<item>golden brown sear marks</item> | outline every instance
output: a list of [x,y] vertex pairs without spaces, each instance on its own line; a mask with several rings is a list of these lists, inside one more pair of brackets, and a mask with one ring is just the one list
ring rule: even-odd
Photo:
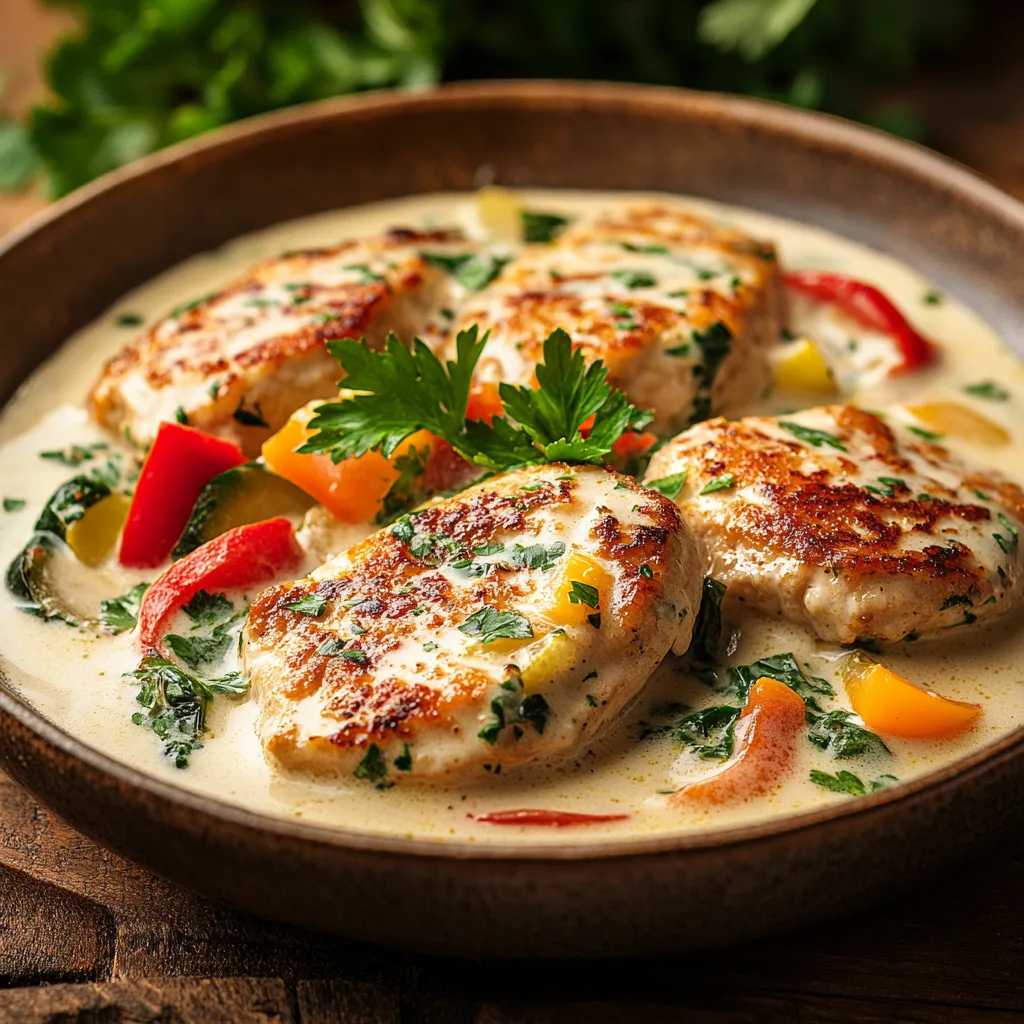
[[[160,421],[185,415],[192,426],[239,441],[250,453],[296,409],[310,400],[333,396],[340,370],[326,349],[325,341],[340,338],[364,338],[378,348],[391,330],[407,338],[417,333],[436,344],[447,331],[446,318],[437,315],[451,287],[451,277],[421,257],[420,247],[443,251],[454,246],[464,250],[467,244],[461,233],[449,231],[423,232],[397,229],[375,237],[333,247],[287,253],[258,263],[248,274],[219,291],[175,311],[109,361],[91,395],[92,412],[101,423],[143,445],[151,440]],[[241,407],[256,417],[237,415]]]
[[[266,751],[285,767],[324,772],[353,772],[366,756],[401,759],[407,743],[415,766],[409,776],[391,771],[389,781],[431,781],[564,753],[615,716],[674,642],[688,643],[701,580],[696,548],[673,504],[629,479],[597,467],[553,465],[512,472],[429,506],[381,530],[302,580],[266,589],[251,604],[242,651],[261,710],[260,734]],[[574,607],[567,597],[572,581],[576,577],[587,606]]]
[[1016,600],[1019,561],[1017,537],[1022,510],[1020,489],[994,474],[968,469],[943,449],[856,407],[834,406],[771,419],[752,417],[735,422],[714,420],[683,433],[656,456],[647,475],[650,480],[686,469],[688,480],[678,500],[684,516],[703,541],[709,570],[749,603],[809,625],[823,638],[848,643],[859,639],[896,640],[967,624],[1005,609]]
[[492,334],[478,371],[480,379],[530,383],[546,337],[557,326],[567,331],[589,360],[604,360],[612,383],[626,392],[634,404],[655,410],[655,430],[665,433],[757,396],[769,380],[765,350],[775,342],[780,326],[782,300],[774,248],[665,203],[631,204],[572,225],[551,245],[529,247],[480,293],[470,298],[460,314],[459,327],[477,323]]

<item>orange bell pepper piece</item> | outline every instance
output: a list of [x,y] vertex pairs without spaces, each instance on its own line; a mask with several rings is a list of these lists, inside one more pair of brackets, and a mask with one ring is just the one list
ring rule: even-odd
[[681,787],[670,798],[670,803],[679,806],[702,804],[713,805],[734,802],[766,794],[791,770],[796,751],[796,739],[805,722],[805,706],[803,701],[791,688],[776,680],[762,676],[751,687],[747,702],[738,720],[736,730],[736,751],[720,770],[706,779]]
[[359,458],[349,458],[335,465],[327,454],[300,454],[294,450],[304,443],[313,432],[307,426],[315,411],[315,403],[298,410],[278,432],[263,443],[262,457],[269,468],[312,496],[340,521],[352,523],[368,523],[373,521],[381,510],[386,494],[400,474],[395,462],[414,447],[419,451],[437,446],[438,440],[428,431],[418,431],[401,443],[390,460],[377,452],[368,452]]
[[983,711],[979,706],[946,698],[933,691],[921,689],[884,666],[857,655],[851,655],[844,666],[846,689],[853,708],[868,728],[882,734],[910,739],[938,739],[953,736],[971,727]]

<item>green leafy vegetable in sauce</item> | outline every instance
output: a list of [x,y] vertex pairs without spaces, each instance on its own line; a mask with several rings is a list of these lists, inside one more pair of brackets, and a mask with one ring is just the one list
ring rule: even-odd
[[514,611],[501,611],[494,607],[486,605],[470,615],[457,629],[485,645],[500,639],[528,639],[534,636],[533,628],[526,616]]
[[810,774],[810,781],[816,785],[834,792],[856,797],[863,796],[870,792],[874,792],[898,780],[895,776],[887,774],[867,783],[861,780],[857,775],[845,770],[838,771],[834,776],[817,769],[811,769]]
[[675,742],[690,746],[697,757],[707,760],[726,759],[732,756],[734,745],[734,727],[741,711],[741,707],[730,705],[715,705],[685,715],[666,730]]
[[101,601],[100,606],[100,621],[103,627],[114,634],[130,630],[135,627],[142,597],[149,587],[149,583],[140,583],[122,596]]
[[567,218],[555,214],[524,210],[521,214],[524,241],[528,243],[551,243],[557,235],[569,222]]
[[375,789],[382,790],[387,789],[394,785],[393,780],[388,779],[388,771],[385,758],[377,744],[371,744],[366,753],[355,769],[354,776],[358,779],[370,782]]
[[3,508],[5,512],[10,513],[18,511],[24,508],[26,504],[26,499],[3,497]]
[[994,401],[1004,402],[1008,400],[1011,396],[1010,392],[993,382],[984,382],[970,385],[964,387],[964,391],[970,395]]
[[717,659],[722,630],[721,605],[727,590],[726,585],[708,575],[703,581],[701,605],[695,621],[690,651],[697,662],[703,664],[713,664]]
[[480,291],[494,280],[509,261],[507,257],[498,257],[491,254],[465,254],[453,255],[423,252],[421,256],[426,262],[442,268],[469,291]]

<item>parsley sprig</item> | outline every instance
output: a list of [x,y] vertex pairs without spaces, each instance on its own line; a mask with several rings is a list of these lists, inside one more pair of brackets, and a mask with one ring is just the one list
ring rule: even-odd
[[[574,350],[567,332],[556,328],[544,343],[544,362],[536,368],[538,389],[499,384],[499,394],[507,418],[495,417],[491,423],[466,419],[472,374],[488,340],[474,326],[457,335],[456,359],[442,364],[419,338],[408,348],[391,334],[383,352],[374,352],[358,341],[343,339],[328,341],[328,348],[345,371],[344,387],[357,394],[319,406],[309,425],[315,432],[298,452],[330,454],[335,463],[376,449],[389,458],[404,439],[422,428],[444,439],[468,461],[489,471],[499,472],[552,462],[601,463],[625,430],[644,428],[652,417],[634,408],[622,393],[607,384],[607,371],[599,360],[587,366],[581,351]],[[593,418],[585,438],[580,428]]]

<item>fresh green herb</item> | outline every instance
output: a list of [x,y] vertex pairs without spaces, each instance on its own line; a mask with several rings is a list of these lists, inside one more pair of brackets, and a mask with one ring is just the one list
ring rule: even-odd
[[598,707],[599,703],[597,697],[592,694],[586,694],[585,696],[586,702],[589,707],[594,708]]
[[1004,529],[1008,531],[1010,535],[1009,550],[1013,552],[1017,551],[1019,540],[1019,531],[1003,512],[997,512],[997,519]]
[[964,387],[964,391],[968,394],[978,397],[1000,402],[1008,400],[1011,396],[1009,391],[992,382],[983,382]]
[[74,444],[65,449],[41,451],[38,457],[50,461],[55,461],[72,468],[80,466],[84,462],[92,460],[95,456],[96,452],[107,449],[107,443],[98,443],[86,446]]
[[35,524],[35,530],[52,533],[63,540],[66,536],[67,528],[84,515],[86,510],[110,494],[110,488],[106,483],[83,476],[76,476],[59,486],[45,504]]
[[717,659],[722,630],[721,605],[727,590],[726,585],[707,575],[703,581],[701,605],[696,618],[690,650],[698,664],[713,664]]
[[170,318],[178,318],[186,313],[191,311],[215,297],[216,292],[207,294],[173,308],[169,314]]
[[889,753],[889,749],[877,735],[849,721],[852,716],[850,712],[835,710],[819,716],[809,709],[808,718],[808,739],[816,746],[824,750],[831,750],[837,758],[842,759],[876,753]]
[[514,738],[518,740],[523,734],[523,722],[531,725],[538,734],[543,734],[551,710],[547,702],[539,693],[522,697],[523,686],[521,676],[513,666],[509,666],[509,676],[500,684],[499,693],[492,699],[490,707],[493,717],[479,732],[477,737],[492,746],[506,727],[511,726]]
[[646,486],[658,491],[667,498],[674,500],[679,496],[687,480],[687,469],[655,480],[644,481]]
[[626,242],[621,243],[623,249],[627,251],[640,254],[657,255],[668,255],[670,252],[669,248],[663,245],[655,244],[637,244]]
[[587,616],[587,621],[594,629],[600,629],[601,623],[601,617],[600,613],[594,613]]
[[691,344],[687,342],[665,349],[665,354],[674,357],[681,357],[688,356],[692,353],[692,348]]
[[116,634],[130,630],[135,627],[142,597],[150,585],[144,582],[137,585],[119,597],[102,600],[100,604],[100,621],[103,627],[112,633]]
[[251,409],[246,408],[243,398],[232,414],[232,418],[241,425],[246,426],[252,426],[264,428],[269,428],[269,424],[266,420],[263,414],[259,403],[255,403]]
[[686,714],[666,730],[676,742],[690,746],[698,757],[705,760],[726,759],[732,755],[734,746],[734,725],[741,711],[740,707],[729,705],[716,705]]
[[587,681],[594,678],[597,678],[598,674],[596,668],[595,670],[591,670],[583,677],[583,681]]
[[218,398],[221,384],[218,380],[213,380],[207,390],[208,395],[215,400]]
[[359,274],[359,283],[364,284],[371,284],[385,280],[384,275],[375,272],[366,264],[351,264],[343,267],[342,270],[355,272]]
[[410,749],[407,743],[403,743],[403,753],[394,759],[393,764],[396,770],[408,772],[412,770],[412,758]]
[[231,601],[222,593],[213,594],[201,589],[182,607],[182,611],[195,623],[193,629],[217,624],[233,614],[234,607]]
[[18,511],[24,508],[26,504],[26,499],[3,497],[3,508],[4,512],[11,513]]
[[856,797],[860,797],[884,787],[892,782],[898,781],[896,777],[889,774],[882,775],[877,779],[865,784],[859,777],[848,771],[841,769],[834,776],[813,768],[810,772],[810,781],[816,785],[834,792]]
[[532,627],[526,616],[514,611],[501,611],[494,607],[485,605],[466,619],[458,629],[466,635],[478,639],[481,644],[488,644],[500,639],[528,639],[534,636]]
[[488,254],[466,254],[452,255],[424,252],[420,254],[425,261],[443,269],[469,291],[480,291],[496,278],[509,259]]
[[961,606],[972,607],[974,603],[972,599],[967,594],[954,594],[945,599],[941,605],[939,610],[946,610],[953,607]]
[[232,638],[228,632],[216,630],[209,636],[201,636],[193,635],[188,637],[172,634],[165,635],[163,640],[176,656],[192,669],[197,670],[203,666],[216,663],[221,660],[231,644]]
[[437,649],[439,645],[435,642],[431,641],[425,641],[422,645],[424,651],[428,653],[433,651]]
[[327,640],[318,648],[316,653],[321,656],[328,657],[338,656],[346,649],[347,641],[336,637]]
[[353,648],[341,652],[340,657],[358,664],[365,664],[367,661],[367,656],[365,652],[358,649]]
[[729,669],[729,687],[736,692],[742,703],[746,703],[751,686],[760,678],[765,677],[781,682],[796,692],[804,701],[806,706],[813,711],[822,711],[816,699],[820,696],[830,697],[835,696],[835,690],[827,680],[806,675],[791,652],[763,658],[747,665],[736,666]]
[[641,576],[648,579],[654,579],[654,574],[650,565],[645,563],[639,567],[638,573]]
[[656,287],[657,279],[647,271],[632,269],[618,269],[610,272],[609,276],[623,284],[629,290],[647,287]]
[[503,552],[505,547],[504,543],[491,541],[474,547],[473,551],[475,555],[481,557]]
[[312,592],[292,601],[284,603],[283,608],[313,617],[320,617],[326,609],[326,600],[316,592]]
[[889,477],[879,477],[876,484],[870,485],[865,485],[864,489],[872,493],[891,498],[895,497],[896,491],[902,489],[906,490],[907,486],[905,481],[899,478]]
[[943,297],[941,293],[935,290],[930,290],[923,295],[923,302],[927,305],[938,305],[943,301]]
[[141,326],[144,321],[142,316],[129,312],[118,315],[115,322],[118,327],[127,328],[131,328]]
[[369,781],[375,789],[382,790],[387,789],[394,785],[394,781],[389,779],[386,761],[380,749],[377,744],[371,744],[366,753],[355,769],[353,774],[357,779]]
[[596,587],[573,580],[574,581],[570,581],[571,587],[568,595],[568,599],[571,604],[582,604],[588,607],[597,608],[599,605],[600,596],[599,591]]
[[834,435],[825,431],[812,428],[790,421],[780,421],[779,426],[791,433],[797,438],[817,448],[826,445],[840,451],[847,451],[845,445]]
[[706,483],[699,493],[702,495],[713,493],[720,490],[731,489],[735,484],[734,477],[731,473],[727,473],[714,477]]
[[180,424],[185,425],[189,424],[188,416],[183,406],[179,405],[175,412],[175,421]]
[[[401,441],[417,430],[426,429],[449,442],[466,460],[496,472],[556,461],[601,463],[626,429],[641,429],[651,418],[630,406],[621,392],[613,391],[606,383],[607,372],[600,362],[586,366],[582,352],[573,350],[568,334],[556,329],[544,343],[544,363],[536,368],[539,390],[500,383],[499,391],[508,419],[497,417],[490,424],[465,419],[470,380],[487,339],[478,342],[476,326],[458,335],[456,360],[443,366],[422,341],[416,339],[411,350],[392,336],[380,354],[354,340],[332,340],[326,344],[346,372],[346,387],[358,393],[340,402],[321,404],[309,425],[316,432],[298,451],[306,453],[329,453],[335,462],[376,449],[390,458]],[[579,427],[594,416],[588,438],[581,437]]]
[[907,425],[906,429],[910,432],[930,442],[937,442],[942,440],[944,435],[913,425]]
[[566,551],[566,545],[560,541],[555,541],[549,545],[537,544],[526,547],[516,543],[509,549],[507,561],[509,566],[514,569],[521,569],[526,568],[532,570],[548,571],[554,567],[555,563]]
[[551,243],[560,232],[570,221],[566,218],[555,214],[524,210],[521,214],[524,241],[528,243]]
[[701,352],[701,362],[695,369],[698,387],[694,400],[694,409],[691,419],[691,424],[707,419],[711,412],[711,394],[713,385],[721,365],[730,352],[732,345],[732,334],[727,325],[720,321],[715,321],[702,331],[696,330],[692,332],[691,339]]
[[163,657],[152,655],[143,659],[138,670],[125,676],[140,683],[136,700],[146,710],[133,713],[132,720],[135,724],[152,729],[163,743],[165,755],[179,768],[187,767],[190,755],[202,746],[201,737],[205,731],[208,705],[216,694],[236,695],[244,692],[248,684],[237,672],[214,680],[204,681],[182,670]]

